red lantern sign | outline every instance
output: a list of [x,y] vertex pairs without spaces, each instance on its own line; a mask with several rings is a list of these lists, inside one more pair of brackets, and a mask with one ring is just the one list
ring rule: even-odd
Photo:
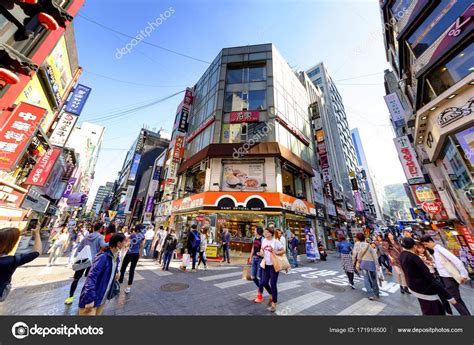
[[42,12],[38,14],[38,19],[41,24],[42,25],[47,29],[53,31],[59,29],[59,25],[55,19],[50,15],[46,13]]
[[422,205],[422,209],[426,212],[432,214],[437,214],[441,212],[442,208],[438,203],[434,202],[424,202]]
[[17,84],[20,80],[18,76],[14,73],[11,71],[4,68],[0,68],[0,81],[4,84]]

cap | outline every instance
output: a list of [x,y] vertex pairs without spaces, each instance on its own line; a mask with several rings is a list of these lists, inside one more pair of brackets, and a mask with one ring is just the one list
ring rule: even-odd
[[400,242],[401,246],[406,249],[410,249],[414,247],[416,243],[414,239],[410,238],[403,238]]

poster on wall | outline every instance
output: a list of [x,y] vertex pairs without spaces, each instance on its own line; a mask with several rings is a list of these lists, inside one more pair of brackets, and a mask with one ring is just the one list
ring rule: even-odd
[[397,149],[398,155],[408,182],[410,184],[417,184],[424,183],[425,181],[423,173],[420,167],[414,150],[407,136],[403,136],[396,138],[394,138],[394,142]]
[[472,127],[468,129],[460,132],[456,134],[456,137],[464,153],[464,157],[469,161],[472,167],[474,167],[474,127]]
[[320,258],[319,252],[317,246],[317,241],[314,229],[309,227],[305,228],[306,241],[305,245],[306,247],[306,255],[308,260],[312,261],[319,260]]
[[262,190],[261,184],[262,184],[264,180],[263,171],[263,164],[258,163],[256,164],[224,164],[223,167],[224,174],[223,175],[223,184],[222,191],[258,191]]
[[64,35],[59,41],[56,46],[46,60],[45,67],[47,77],[52,89],[54,97],[59,108],[63,104],[66,97],[67,97],[66,92],[68,87],[73,80],[65,38]]
[[222,126],[223,134],[223,138],[222,142],[225,143],[240,143],[241,129],[241,125],[239,124],[223,124]]
[[141,157],[141,155],[139,154],[135,154],[132,164],[129,176],[129,180],[132,181],[134,181],[136,177],[138,170]]

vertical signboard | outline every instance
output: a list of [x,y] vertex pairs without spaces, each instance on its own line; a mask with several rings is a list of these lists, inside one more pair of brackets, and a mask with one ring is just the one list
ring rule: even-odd
[[403,107],[397,94],[396,93],[392,93],[385,96],[384,95],[384,99],[391,115],[392,120],[395,125],[395,127],[402,127],[405,123],[404,117],[405,113],[405,111]]
[[88,87],[81,84],[78,84],[72,93],[72,94],[67,104],[66,108],[66,112],[79,116],[88,98],[91,91],[91,88]]
[[129,210],[132,200],[134,190],[135,186],[133,185],[129,185],[131,186],[128,186],[125,198],[126,198],[125,202],[126,201],[124,213],[131,213],[131,211]]
[[190,107],[193,101],[193,95],[192,90],[191,88],[187,88],[185,94],[185,95],[180,111],[178,126],[177,131],[184,133],[186,133],[188,129],[189,121],[189,115]]
[[415,152],[407,136],[401,136],[403,137],[394,138],[394,142],[406,177],[409,184],[417,184],[424,183],[425,181],[423,174],[416,157]]
[[44,186],[61,152],[61,149],[48,149],[38,161],[33,168],[28,177],[25,183],[31,185]]
[[74,186],[77,179],[76,177],[71,177],[68,182],[62,197],[66,198],[70,197],[69,196],[72,192]]
[[57,103],[58,107],[61,107],[66,97],[66,91],[73,78],[70,65],[65,38],[64,35],[58,42],[56,46],[51,53],[46,59],[45,68],[49,83],[53,92],[54,98]]
[[77,116],[66,113],[63,113],[60,118],[50,138],[50,142],[54,145],[60,147],[64,147],[70,134],[71,133],[78,118]]

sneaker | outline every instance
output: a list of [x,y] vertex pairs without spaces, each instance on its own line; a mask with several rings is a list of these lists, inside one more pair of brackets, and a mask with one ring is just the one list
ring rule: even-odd
[[352,283],[350,286],[351,286],[351,290],[352,288],[354,291],[355,287]]
[[127,294],[131,292],[131,288],[129,287],[128,286],[125,290],[126,295]]
[[66,299],[64,303],[67,305],[71,305],[73,303],[74,297],[70,297],[66,298]]
[[205,271],[209,270],[208,269],[207,265],[205,265],[204,268]]
[[196,272],[196,269],[192,269],[191,272],[194,273]]
[[259,303],[263,302],[263,298],[262,294],[258,292],[256,298],[254,300],[255,303]]

